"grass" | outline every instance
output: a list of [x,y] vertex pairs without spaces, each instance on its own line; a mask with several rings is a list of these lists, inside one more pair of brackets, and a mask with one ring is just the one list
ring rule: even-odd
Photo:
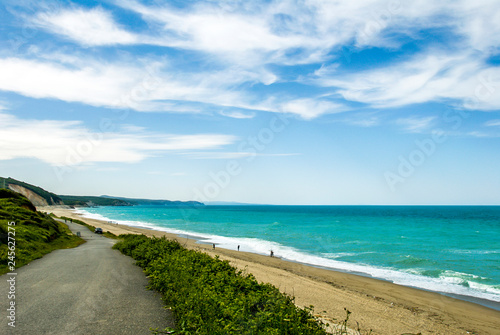
[[0,275],[10,271],[10,266],[18,268],[57,249],[72,248],[86,242],[84,240],[72,234],[67,226],[54,220],[51,216],[37,211],[28,199],[21,195],[12,191],[5,189],[0,189]]

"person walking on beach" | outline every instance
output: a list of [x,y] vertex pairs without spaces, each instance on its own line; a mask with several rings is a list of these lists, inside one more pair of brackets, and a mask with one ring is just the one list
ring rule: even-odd
[[273,257],[274,255],[274,253],[272,249],[270,252],[270,257]]
[[238,252],[240,249],[240,245],[238,245],[237,248]]

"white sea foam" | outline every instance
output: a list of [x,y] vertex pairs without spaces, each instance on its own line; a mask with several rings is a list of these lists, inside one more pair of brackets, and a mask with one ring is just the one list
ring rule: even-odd
[[462,296],[478,298],[500,303],[500,288],[471,281],[475,276],[446,270],[438,279],[418,274],[419,270],[411,269],[404,271],[361,264],[339,261],[331,258],[356,255],[352,253],[335,254],[318,256],[302,252],[292,247],[282,245],[278,243],[256,238],[228,237],[187,231],[159,226],[154,224],[138,221],[112,220],[99,214],[90,213],[84,210],[75,210],[76,213],[88,218],[116,222],[120,224],[157,230],[180,235],[185,235],[195,239],[202,243],[215,244],[219,247],[234,250],[239,246],[241,251],[265,255],[269,255],[272,249],[274,256],[287,260],[340,271],[349,272],[386,280],[397,284],[437,292]]
[[459,254],[474,254],[478,255],[495,254],[500,254],[500,250],[465,250],[456,249],[452,250],[449,250],[449,252]]

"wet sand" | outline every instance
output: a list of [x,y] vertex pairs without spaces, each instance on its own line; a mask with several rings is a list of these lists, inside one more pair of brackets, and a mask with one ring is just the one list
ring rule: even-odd
[[400,334],[500,334],[500,312],[480,305],[444,296],[440,294],[402,286],[376,279],[314,267],[277,258],[250,253],[219,248],[213,249],[211,245],[202,244],[190,239],[159,231],[114,224],[98,220],[83,218],[70,209],[55,207],[44,207],[40,210],[60,216],[76,218],[117,235],[131,233],[175,239],[188,248],[202,251],[229,261],[234,266],[254,275],[259,282],[271,283],[283,292],[294,296],[297,305],[303,307],[313,305],[315,313],[331,324],[340,323],[345,317],[345,308],[352,312],[349,322],[350,328],[357,329],[358,323],[362,334],[368,334],[371,328],[373,334],[383,335]]

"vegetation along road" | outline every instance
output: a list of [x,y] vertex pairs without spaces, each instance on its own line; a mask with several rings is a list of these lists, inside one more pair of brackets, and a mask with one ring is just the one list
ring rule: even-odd
[[15,294],[15,328],[8,325],[7,311],[9,302],[6,298],[9,291],[8,275],[0,276],[0,308],[2,315],[0,327],[0,334],[151,334],[149,327],[162,329],[173,326],[172,315],[165,309],[158,293],[146,289],[147,279],[140,268],[134,264],[134,260],[111,248],[115,241],[91,232],[85,227],[77,224],[67,223],[72,232],[80,232],[87,243],[72,249],[57,250],[17,270]]

